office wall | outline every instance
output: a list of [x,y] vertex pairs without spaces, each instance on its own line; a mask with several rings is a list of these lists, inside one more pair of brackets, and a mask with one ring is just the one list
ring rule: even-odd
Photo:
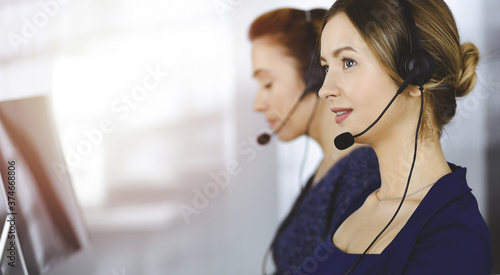
[[486,39],[489,50],[484,56],[487,65],[485,67],[487,77],[486,82],[488,88],[491,89],[491,96],[487,101],[486,109],[487,115],[486,124],[487,141],[486,154],[486,188],[488,191],[488,195],[486,199],[488,214],[487,219],[492,237],[494,264],[493,273],[500,273],[500,215],[497,213],[500,208],[500,203],[498,199],[500,192],[500,186],[499,182],[500,176],[500,170],[497,168],[500,167],[500,125],[499,121],[500,115],[500,110],[499,106],[500,100],[500,79],[499,75],[500,69],[500,35],[500,18],[495,14],[500,8],[500,3],[497,1],[488,1],[484,7],[484,11],[486,20],[485,29],[485,34],[497,34],[495,35],[486,35]]

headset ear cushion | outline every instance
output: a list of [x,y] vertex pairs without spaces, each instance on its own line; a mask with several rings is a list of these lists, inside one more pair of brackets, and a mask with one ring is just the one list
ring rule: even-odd
[[325,75],[325,73],[319,61],[319,59],[314,55],[310,65],[306,70],[304,74],[304,83],[306,84],[306,88],[302,96],[302,98],[306,96],[309,93],[314,93],[312,92],[318,93],[322,86],[324,81]]
[[410,54],[405,54],[400,58],[399,65],[399,73],[402,79],[406,79],[407,75],[408,77],[407,65],[406,67],[407,61],[408,59]]
[[310,76],[308,80],[309,82],[309,86],[310,90],[315,92],[317,93],[321,88],[323,84],[325,76],[325,73],[318,61],[317,63],[313,64],[313,65],[310,70]]
[[401,59],[399,64],[400,74],[403,79],[405,79],[413,69],[418,69],[419,73],[411,83],[411,84],[416,85],[423,84],[429,81],[432,77],[434,73],[434,65],[433,58],[427,51],[423,50],[418,50],[412,53],[404,55]]

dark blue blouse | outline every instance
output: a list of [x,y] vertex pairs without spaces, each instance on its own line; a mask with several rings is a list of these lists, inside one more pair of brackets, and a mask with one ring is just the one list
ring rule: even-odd
[[280,226],[276,235],[273,250],[273,258],[276,264],[278,274],[286,274],[291,275],[314,250],[318,244],[325,240],[334,223],[342,214],[357,196],[367,187],[380,181],[378,162],[375,152],[369,147],[363,147],[353,150],[350,154],[339,160],[317,184],[312,189],[312,176],[302,191],[287,217]]
[[[475,275],[490,274],[492,266],[492,256],[490,235],[486,224],[478,209],[477,202],[466,182],[466,169],[450,164],[452,172],[444,176],[436,182],[426,195],[405,225],[390,244],[379,254],[367,254],[350,274],[434,274]],[[340,251],[331,241],[334,233],[343,221],[363,204],[366,198],[380,186],[376,184],[366,189],[336,223],[325,242],[318,246],[295,274],[319,274],[324,275],[345,274],[353,265],[361,254],[350,254]]]

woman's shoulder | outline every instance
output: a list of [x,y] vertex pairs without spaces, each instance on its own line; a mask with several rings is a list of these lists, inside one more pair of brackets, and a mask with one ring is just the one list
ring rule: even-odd
[[328,189],[335,188],[336,190],[348,188],[348,192],[353,192],[359,195],[359,191],[363,190],[368,186],[373,185],[380,185],[380,175],[377,157],[373,149],[368,146],[363,146],[365,147],[356,148],[333,165],[322,179],[322,184],[330,187],[324,187]]
[[[466,169],[458,166],[450,165],[453,171],[436,182],[407,223],[406,229],[399,239],[406,244],[395,249],[401,263],[406,263],[404,267],[408,274],[423,274],[430,270],[436,270],[431,274],[488,274],[492,264],[491,240],[488,228],[479,210],[476,199],[467,184],[465,177]],[[408,261],[403,260],[408,257]]]
[[377,160],[377,157],[375,151],[369,146],[362,146],[352,150],[345,158],[351,160],[369,160],[367,161]]
[[[437,232],[441,232],[451,238],[456,238],[457,240],[479,238],[483,246],[488,247],[491,242],[489,230],[485,221],[479,210],[475,196],[470,191],[463,194],[459,197],[443,206],[435,215],[431,217],[426,225],[422,230],[420,234],[422,238],[426,238],[432,235],[436,235]],[[467,239],[465,235],[469,236]]]
[[412,273],[418,274],[419,268],[427,268],[432,267],[437,269],[444,274],[489,274],[492,266],[492,255],[490,234],[488,228],[477,207],[476,200],[470,192],[461,196],[457,199],[449,203],[430,219],[426,225],[420,230],[416,243],[412,250],[409,262],[410,269],[416,272]]
[[380,174],[377,156],[372,148],[368,146],[364,146],[355,149],[334,164],[323,178],[324,182],[329,184],[333,182],[336,183],[337,189],[340,182],[340,187],[344,185],[351,189],[361,188],[361,190],[372,184],[380,185]]
[[467,183],[466,176],[466,168],[454,165],[450,163],[451,173],[443,177],[437,182],[423,202],[428,206],[428,210],[435,213],[430,220],[429,225],[435,224],[437,226],[447,226],[447,224],[454,224],[468,227],[480,233],[488,228],[479,210],[478,204],[476,199]]
[[337,173],[342,172],[346,174],[359,173],[371,173],[376,172],[378,176],[379,171],[378,160],[375,151],[371,147],[367,146],[363,146],[352,150],[352,151],[341,159],[334,165],[330,169],[329,173]]

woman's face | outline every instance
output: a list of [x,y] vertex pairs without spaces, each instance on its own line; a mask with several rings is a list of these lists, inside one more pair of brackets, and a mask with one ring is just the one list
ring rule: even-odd
[[[321,63],[327,73],[325,80],[319,94],[321,98],[326,99],[330,108],[336,115],[335,120],[342,132],[349,132],[357,135],[370,125],[380,114],[399,88],[379,64],[370,50],[348,18],[344,13],[339,13],[331,18],[323,30],[321,38]],[[401,125],[406,120],[401,118],[407,116],[404,111],[406,103],[402,96],[398,96],[381,120],[369,131],[364,135],[356,139],[357,142],[372,144],[376,138],[396,134]]]
[[[287,55],[284,47],[278,44],[268,37],[253,39],[252,52],[253,75],[258,83],[258,88],[253,105],[254,110],[263,113],[269,123],[269,127],[274,131],[279,127],[294,105],[299,99],[304,91],[305,87],[302,75],[299,71],[297,61],[293,58]],[[304,134],[306,128],[307,122],[314,107],[315,94],[310,94],[303,99],[284,127],[280,131],[278,136],[281,140],[286,141],[292,140]]]

